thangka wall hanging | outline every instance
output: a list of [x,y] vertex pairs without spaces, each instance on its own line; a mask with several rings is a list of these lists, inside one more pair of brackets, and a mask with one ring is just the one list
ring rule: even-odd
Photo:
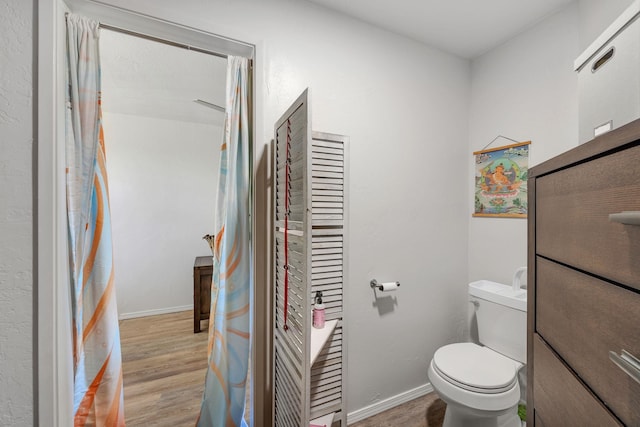
[[492,217],[527,218],[527,189],[529,145],[532,141],[527,141],[500,147],[474,152],[475,158],[475,206],[474,217]]

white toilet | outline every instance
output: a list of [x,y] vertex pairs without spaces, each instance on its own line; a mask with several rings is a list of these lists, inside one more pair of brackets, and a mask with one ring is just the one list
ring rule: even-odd
[[428,369],[428,375],[433,388],[447,405],[443,427],[521,427],[521,421],[517,413],[517,408],[521,397],[518,373],[526,362],[526,290],[483,280],[469,284],[469,298],[475,307],[480,345],[473,343],[455,343],[439,348],[435,353]]

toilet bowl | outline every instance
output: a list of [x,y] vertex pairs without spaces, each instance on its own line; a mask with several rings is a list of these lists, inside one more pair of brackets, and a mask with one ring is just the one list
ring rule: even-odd
[[479,344],[473,343],[456,343],[443,346],[436,351],[428,368],[428,377],[435,391],[447,405],[443,427],[521,427],[522,423],[518,415],[518,404],[523,398],[518,380],[518,373],[526,361],[526,291],[489,281],[480,281],[469,284],[470,301],[474,306],[477,319]]
[[436,351],[428,369],[428,375],[434,389],[447,405],[443,427],[520,427],[521,423],[517,413],[517,406],[520,399],[520,388],[517,378],[517,372],[523,365],[488,348],[472,343],[459,343],[447,345]]

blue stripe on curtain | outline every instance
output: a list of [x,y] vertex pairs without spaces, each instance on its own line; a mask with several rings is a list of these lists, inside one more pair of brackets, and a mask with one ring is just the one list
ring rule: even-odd
[[200,415],[197,423],[198,427],[247,426],[243,418],[248,370],[250,343],[250,267],[249,234],[249,170],[248,59],[229,56],[228,60],[226,106],[224,137],[221,151],[216,209],[216,235],[214,249],[214,270],[212,284],[209,336],[209,360]]
[[70,13],[67,17],[67,44],[68,86],[65,135],[66,141],[66,173],[69,258],[72,304],[74,372],[74,426],[124,426],[123,386],[119,332],[113,272],[110,211],[104,143],[101,121],[100,90],[100,67],[98,43],[99,33],[98,23]]

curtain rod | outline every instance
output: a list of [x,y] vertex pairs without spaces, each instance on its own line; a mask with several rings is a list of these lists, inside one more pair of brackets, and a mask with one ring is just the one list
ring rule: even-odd
[[[195,47],[185,44],[168,40],[161,38],[144,34],[99,22],[99,28],[113,31],[161,43],[168,45],[185,49],[192,51],[227,59],[228,55],[215,52],[201,48]],[[64,14],[66,20],[69,14],[68,12]]]
[[196,47],[148,35],[143,34],[117,27],[106,24],[100,23],[98,27],[105,29],[141,38],[161,43],[168,45],[185,49],[192,51],[210,55],[226,59],[229,57],[227,55]]

